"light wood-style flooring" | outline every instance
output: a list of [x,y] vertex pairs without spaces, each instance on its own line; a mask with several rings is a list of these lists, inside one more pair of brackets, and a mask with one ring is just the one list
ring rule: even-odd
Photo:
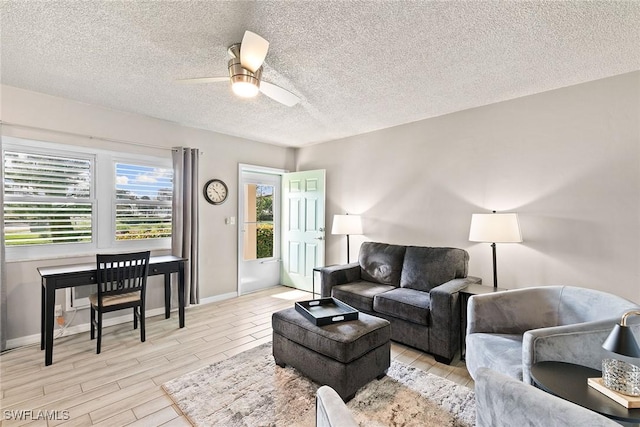
[[[57,426],[190,426],[188,422],[161,388],[162,383],[204,366],[214,363],[271,340],[271,313],[291,306],[297,301],[310,299],[312,294],[283,287],[278,287],[215,303],[188,308],[186,312],[186,328],[177,328],[177,313],[173,312],[171,320],[158,315],[147,319],[146,342],[139,342],[139,332],[128,323],[105,328],[101,355],[95,355],[95,341],[89,340],[89,332],[57,339],[54,344],[54,361],[52,366],[44,367],[44,353],[37,344],[6,352],[0,356],[0,425]],[[456,359],[450,366],[438,363],[429,355],[405,346],[392,343],[392,358],[472,388],[473,383],[463,363]],[[67,411],[68,420],[10,420],[18,411],[36,416],[42,411]]]

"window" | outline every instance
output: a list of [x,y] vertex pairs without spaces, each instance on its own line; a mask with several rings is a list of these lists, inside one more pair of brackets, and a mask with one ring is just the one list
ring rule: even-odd
[[273,185],[258,184],[245,184],[245,221],[244,228],[245,232],[244,237],[244,261],[251,260],[274,257],[274,222],[273,199],[275,188]]
[[[3,157],[5,198],[4,209],[5,242],[8,260],[52,257],[63,253],[70,256],[88,255],[100,251],[138,249],[165,249],[170,247],[172,212],[173,173],[170,159],[136,155],[136,161],[122,160],[122,154],[101,150],[3,137]],[[56,248],[64,245],[63,252]]]
[[115,169],[115,236],[115,240],[127,240],[157,238],[167,238],[171,236],[172,209],[172,170],[170,169],[115,162]]
[[85,243],[93,240],[92,223],[95,201],[92,194],[92,176],[93,164],[92,159],[54,156],[24,152],[4,151],[5,182],[4,186],[5,196],[4,214],[5,218],[5,241],[7,246],[76,243]]

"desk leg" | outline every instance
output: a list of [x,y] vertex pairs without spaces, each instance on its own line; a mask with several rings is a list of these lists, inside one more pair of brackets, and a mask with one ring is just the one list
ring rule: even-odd
[[171,273],[166,273],[168,274],[164,274],[164,287],[165,293],[164,291],[165,303],[165,317],[166,319],[170,318],[171,295]]
[[179,304],[179,327],[182,328],[185,326],[185,281],[184,266],[184,262],[179,262],[178,281],[178,290],[179,296],[178,294]]
[[45,311],[45,366],[51,365],[53,360],[53,338],[54,322],[55,288],[51,283],[49,286],[45,286],[45,298],[46,302]]
[[45,281],[43,277],[41,280],[41,350],[45,350],[45,321],[46,315],[45,308],[46,304]]

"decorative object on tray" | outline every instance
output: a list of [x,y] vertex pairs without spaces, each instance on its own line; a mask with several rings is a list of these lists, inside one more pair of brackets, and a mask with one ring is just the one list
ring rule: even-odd
[[602,363],[603,383],[606,387],[612,390],[626,395],[635,397],[640,396],[640,368],[632,364],[616,359],[604,359]]
[[345,321],[358,320],[358,311],[346,304],[334,298],[330,297],[306,301],[296,302],[295,309],[304,316],[316,326],[322,326]]
[[[602,361],[602,378],[590,378],[588,382],[590,386],[628,408],[640,408],[640,370],[638,366],[621,360],[608,358]],[[623,356],[635,358],[640,358],[640,349],[631,329],[627,324],[628,317],[635,315],[640,315],[640,310],[630,310],[623,313],[620,323],[616,324],[602,346],[604,349]]]

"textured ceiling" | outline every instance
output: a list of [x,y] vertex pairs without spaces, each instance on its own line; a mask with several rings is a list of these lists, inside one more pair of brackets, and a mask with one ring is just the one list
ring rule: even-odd
[[[286,146],[302,146],[363,133],[640,69],[640,1],[580,1],[558,2],[470,1],[466,2],[328,1],[24,1],[1,1],[1,80],[3,84],[172,121],[189,126]],[[250,100],[235,97],[226,82],[203,85],[178,85],[175,79],[227,75],[227,46],[240,41],[246,28],[271,41],[262,79],[279,85],[301,97],[302,101],[290,109],[262,95]]]

